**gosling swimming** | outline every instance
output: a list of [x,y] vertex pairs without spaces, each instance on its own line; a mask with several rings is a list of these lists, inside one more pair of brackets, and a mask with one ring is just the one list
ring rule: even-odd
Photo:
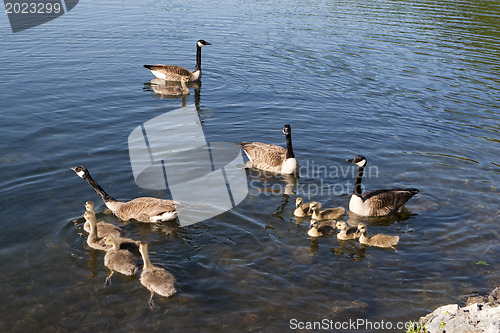
[[149,259],[148,246],[146,243],[141,243],[139,248],[143,261],[143,269],[140,277],[140,281],[151,293],[148,303],[151,310],[154,310],[154,304],[153,297],[155,293],[159,294],[160,296],[169,297],[176,293],[175,284],[175,279],[173,275],[162,268],[154,266]]
[[[96,223],[97,227],[97,237],[102,238],[107,235],[111,235],[117,237],[121,236],[122,232],[120,228],[113,224],[101,221]],[[85,205],[86,211],[94,215],[95,220],[94,202],[88,200]],[[89,222],[86,217],[86,221],[84,224],[83,228],[86,232],[90,233],[91,228]]]
[[336,221],[324,221],[312,220],[308,231],[308,235],[311,237],[317,237],[328,236],[333,234],[336,228]]
[[111,249],[108,249],[104,258],[104,263],[112,272],[107,277],[104,285],[108,285],[115,271],[125,275],[130,276],[136,274],[138,270],[137,261],[134,255],[129,251],[120,249],[120,246],[117,240],[112,236],[107,236],[103,238],[106,245],[112,245]]
[[358,225],[358,230],[360,233],[359,243],[375,247],[386,248],[394,248],[398,244],[399,240],[399,236],[395,236],[380,234],[376,234],[370,237],[368,237],[367,229],[365,225]]
[[[310,205],[314,202],[304,203],[302,198],[301,197],[297,197],[296,200],[296,208],[294,211],[294,216],[301,217],[309,216],[313,213],[311,212],[310,211]],[[321,209],[321,203],[318,203],[318,205]]]
[[320,211],[320,205],[316,202],[312,202],[310,205],[311,218],[315,220],[333,220],[338,219],[345,214],[345,208],[343,207],[329,208]]
[[111,248],[111,246],[106,246],[102,238],[98,236],[97,228],[96,223],[95,216],[92,212],[88,211],[84,212],[84,217],[89,226],[89,234],[87,238],[87,242],[88,246],[94,249],[98,250],[105,251]]
[[360,237],[361,233],[359,232],[357,227],[352,226],[348,226],[348,224],[344,221],[338,221],[336,224],[337,229],[341,231],[337,234],[337,238],[340,240],[350,240],[357,239]]

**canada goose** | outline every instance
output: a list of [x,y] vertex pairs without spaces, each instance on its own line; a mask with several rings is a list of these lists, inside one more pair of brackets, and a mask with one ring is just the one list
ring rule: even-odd
[[88,222],[89,228],[89,234],[87,238],[87,242],[88,246],[94,249],[98,250],[105,251],[111,248],[111,246],[106,246],[102,238],[98,237],[98,232],[96,223],[95,216],[92,212],[88,211],[87,210],[84,214],[84,218],[86,219],[86,225]]
[[338,221],[336,224],[337,229],[341,231],[337,234],[337,238],[340,240],[350,240],[359,238],[361,234],[360,233],[357,227],[352,226],[348,226],[346,222],[344,221]]
[[336,221],[324,221],[312,220],[308,231],[308,235],[311,237],[316,237],[327,236],[333,234],[336,228],[335,225],[336,225]]
[[150,69],[153,74],[157,77],[164,80],[171,81],[181,81],[182,76],[188,76],[190,81],[200,81],[202,76],[201,67],[201,48],[205,45],[212,45],[204,40],[198,40],[197,45],[196,62],[196,66],[194,71],[192,72],[185,68],[180,66],[172,65],[163,65],[159,64],[155,65],[144,65],[144,67]]
[[[297,197],[299,198],[296,198],[296,208],[294,211],[294,215],[298,217],[304,217],[308,215],[310,216],[312,214],[310,211],[310,206],[312,203],[313,202],[305,203],[304,203],[302,198],[301,197]],[[321,207],[321,203],[318,203],[319,207]]]
[[70,167],[78,176],[86,180],[102,199],[107,207],[120,219],[126,221],[133,219],[142,222],[158,222],[172,220],[177,217],[176,204],[173,200],[153,198],[154,197],[140,197],[127,202],[120,202],[108,195],[96,181],[91,176],[88,170],[83,166],[79,166],[77,167]]
[[397,245],[399,240],[399,236],[394,236],[381,234],[377,234],[370,237],[368,237],[367,229],[365,225],[358,225],[358,230],[360,234],[359,243],[363,244],[376,247],[387,248],[392,248]]
[[332,220],[340,218],[341,216],[345,214],[345,210],[344,207],[328,208],[324,210],[319,211],[320,205],[316,202],[312,202],[310,205],[310,211],[312,214],[311,218],[314,220]]
[[141,243],[139,248],[143,261],[143,269],[140,277],[140,281],[151,293],[148,303],[152,311],[154,307],[153,297],[155,292],[161,296],[169,297],[176,293],[175,284],[175,279],[173,275],[162,268],[154,266],[149,259],[148,246],[146,243]]
[[[111,235],[117,237],[122,235],[121,229],[117,226],[113,224],[101,221],[96,223],[97,227],[97,237],[102,238],[107,235]],[[94,209],[94,203],[91,201],[87,201],[85,205],[86,211],[90,213],[94,216],[94,220],[96,219]],[[90,233],[91,229],[90,223],[87,217],[85,222],[83,228],[86,232]]]
[[367,161],[363,156],[359,155],[354,158],[345,161],[355,163],[358,167],[357,177],[354,186],[354,190],[349,203],[349,210],[358,215],[363,216],[385,216],[396,212],[412,197],[419,192],[418,190],[413,188],[409,189],[385,189],[372,191],[362,195],[361,183],[363,174]]
[[251,143],[247,142],[242,142],[238,145],[242,148],[249,159],[252,167],[273,173],[288,174],[296,174],[299,167],[298,163],[293,152],[291,136],[291,128],[288,124],[283,126],[283,133],[285,134],[286,138],[287,149],[280,146],[256,142]]
[[111,278],[115,271],[128,276],[136,274],[138,270],[137,261],[134,255],[130,252],[126,250],[120,249],[120,246],[117,240],[112,236],[107,236],[103,238],[106,245],[111,245],[111,248],[107,250],[104,258],[104,262],[105,266],[109,268],[111,272],[106,279],[105,286],[109,283]]

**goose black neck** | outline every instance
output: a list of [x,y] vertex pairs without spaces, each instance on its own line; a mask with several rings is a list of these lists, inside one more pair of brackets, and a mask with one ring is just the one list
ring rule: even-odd
[[291,134],[286,134],[287,153],[286,156],[287,160],[289,158],[295,158],[293,151],[292,144]]
[[195,71],[200,70],[201,70],[201,46],[199,45],[197,45],[196,62],[196,64]]
[[361,197],[362,195],[362,191],[361,184],[364,171],[364,166],[359,166],[355,183],[354,188],[353,194],[358,196]]
[[84,178],[89,184],[97,193],[105,203],[108,202],[112,201],[116,201],[116,200],[106,193],[102,187],[89,175],[91,174],[88,174],[84,176]]

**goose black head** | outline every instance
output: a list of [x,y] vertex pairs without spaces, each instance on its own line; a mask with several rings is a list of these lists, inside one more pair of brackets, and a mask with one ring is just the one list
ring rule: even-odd
[[287,125],[284,125],[283,129],[283,133],[286,135],[291,135],[291,126],[289,124],[285,124]]
[[70,167],[79,177],[84,178],[90,175],[87,169],[83,166],[78,166],[76,167]]
[[207,42],[204,40],[199,40],[197,43],[198,46],[201,47],[205,45],[212,45],[211,43]]
[[350,162],[355,164],[361,167],[365,166],[367,162],[366,158],[365,157],[361,155],[358,155],[352,159],[347,159],[346,162]]

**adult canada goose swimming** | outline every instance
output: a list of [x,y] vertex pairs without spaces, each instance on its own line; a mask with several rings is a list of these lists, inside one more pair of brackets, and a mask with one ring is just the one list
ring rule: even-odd
[[363,156],[359,155],[354,158],[345,161],[355,163],[358,167],[357,177],[354,186],[354,190],[349,203],[349,210],[358,215],[363,216],[385,216],[396,212],[412,197],[419,192],[418,190],[413,188],[407,189],[385,189],[372,191],[362,195],[361,183],[363,174],[367,161]]
[[[122,235],[121,229],[117,226],[113,224],[101,221],[96,223],[97,227],[97,237],[102,238],[107,235],[111,235],[117,237]],[[94,220],[96,221],[95,213],[94,208],[94,202],[88,200],[85,205],[86,211],[93,215]],[[91,226],[89,221],[86,217],[86,221],[84,224],[83,229],[90,234]]]
[[140,197],[127,202],[120,202],[108,195],[96,181],[91,176],[88,170],[83,166],[79,166],[77,167],[70,167],[77,175],[87,181],[91,187],[95,190],[102,199],[107,207],[120,219],[126,221],[133,219],[142,222],[158,222],[172,220],[177,217],[176,204],[173,200],[153,198],[154,197]]
[[126,250],[120,249],[120,245],[118,241],[112,236],[107,236],[103,238],[106,245],[111,245],[111,248],[107,250],[104,258],[104,262],[105,266],[109,268],[111,272],[106,279],[105,286],[109,283],[111,278],[115,271],[128,276],[136,274],[138,270],[137,261],[134,255],[130,252]]
[[308,235],[311,237],[318,237],[332,235],[334,232],[336,228],[336,221],[324,221],[312,220],[308,231]]
[[320,207],[319,203],[313,201],[310,205],[311,218],[314,220],[332,220],[337,219],[344,215],[345,213],[345,208],[343,207],[329,208],[319,211]]
[[[310,216],[313,213],[311,212],[310,211],[310,205],[314,202],[304,203],[302,198],[301,197],[297,197],[296,200],[296,208],[294,211],[294,216],[300,217],[304,217],[308,215]],[[321,203],[318,203],[319,207],[321,207]]]
[[173,275],[162,268],[154,266],[149,259],[148,246],[146,243],[141,243],[139,248],[143,261],[143,269],[140,277],[140,281],[151,293],[148,303],[152,311],[154,307],[153,297],[155,292],[161,296],[169,297],[176,293],[175,284],[175,279]]
[[289,124],[283,126],[283,133],[285,134],[287,147],[286,149],[280,146],[276,145],[267,144],[259,142],[242,142],[238,145],[242,148],[249,159],[252,167],[262,170],[274,173],[287,174],[295,174],[298,172],[299,166],[297,161],[293,152],[291,136],[292,131]]
[[358,229],[357,227],[352,226],[348,226],[348,224],[344,221],[338,221],[336,224],[337,229],[341,231],[337,234],[337,238],[340,240],[350,240],[359,238],[361,234]]
[[399,240],[399,236],[394,236],[381,234],[377,234],[370,237],[368,237],[367,229],[365,225],[361,224],[357,227],[360,234],[359,242],[362,244],[376,247],[387,248],[393,248],[397,245]]
[[171,81],[181,81],[183,76],[188,76],[190,82],[195,81],[200,81],[202,76],[201,65],[201,48],[205,45],[212,45],[204,40],[198,40],[197,45],[196,62],[196,66],[194,71],[192,72],[185,68],[180,66],[172,65],[163,65],[159,64],[155,65],[144,65],[144,67],[150,69],[153,74],[157,77],[164,80]]

